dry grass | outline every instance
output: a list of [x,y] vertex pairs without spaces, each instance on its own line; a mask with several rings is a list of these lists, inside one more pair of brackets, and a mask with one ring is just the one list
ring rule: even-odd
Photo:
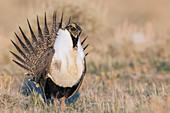
[[[42,25],[44,12],[47,12],[48,17],[52,16],[53,11],[56,10],[59,16],[64,9],[66,22],[70,15],[73,17],[73,21],[77,22],[82,26],[83,30],[82,37],[89,36],[87,43],[90,43],[90,47],[85,51],[90,53],[87,58],[87,73],[80,91],[80,96],[77,101],[67,105],[66,112],[87,112],[124,113],[167,113],[170,109],[170,41],[169,6],[169,1],[151,0],[146,2],[142,0],[135,1],[131,0],[127,2],[118,0],[108,0],[107,2],[103,0],[84,0],[80,3],[76,0],[72,0],[68,1],[64,0],[48,0],[50,1],[40,0],[35,1],[33,0],[13,0],[15,1],[2,0],[0,4],[0,55],[0,112],[61,112],[60,110],[55,108],[53,105],[47,106],[40,95],[33,91],[30,96],[26,96],[22,95],[21,90],[22,85],[25,78],[24,71],[15,65],[9,60],[13,57],[9,54],[9,50],[15,50],[10,42],[10,39],[16,40],[13,33],[14,31],[19,34],[17,27],[19,24],[30,37],[26,23],[26,17],[30,20],[32,26],[36,27],[36,14],[38,14],[41,20]],[[50,26],[51,18],[48,21]]]

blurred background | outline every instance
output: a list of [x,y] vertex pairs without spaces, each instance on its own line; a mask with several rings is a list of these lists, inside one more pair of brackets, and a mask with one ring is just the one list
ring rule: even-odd
[[[26,20],[28,18],[33,28],[36,33],[37,32],[36,19],[37,14],[40,19],[42,29],[44,25],[44,12],[47,12],[47,20],[50,27],[53,13],[56,10],[58,21],[62,12],[64,12],[64,19],[66,23],[71,15],[73,21],[78,23],[82,27],[83,31],[81,38],[82,41],[87,35],[89,39],[85,42],[90,44],[88,48],[85,52],[90,52],[86,59],[87,61],[87,74],[84,85],[80,91],[81,99],[77,101],[80,102],[88,101],[89,109],[87,107],[82,109],[85,111],[91,110],[95,112],[99,111],[118,112],[141,112],[144,110],[150,112],[165,112],[170,109],[170,100],[167,98],[170,93],[170,18],[170,0],[90,0],[24,0],[0,0],[0,75],[1,87],[4,86],[0,91],[0,101],[6,93],[4,91],[11,89],[18,89],[22,83],[17,81],[23,81],[24,75],[23,76],[24,71],[11,62],[13,56],[8,52],[11,50],[16,51],[14,47],[11,43],[10,39],[17,41],[14,35],[14,31],[21,37],[18,27],[20,25],[29,38],[30,36]],[[22,101],[14,101],[19,104],[25,102],[25,100]],[[148,105],[153,102],[153,103],[149,108]],[[82,111],[77,108],[77,112]],[[23,110],[22,107],[17,110]],[[83,98],[83,96],[87,96],[87,98]],[[102,100],[104,96],[106,100]],[[30,99],[28,103],[32,102]],[[32,109],[28,107],[29,108],[24,110]],[[18,100],[21,97],[17,97]],[[5,104],[8,106],[8,102]],[[117,92],[116,94],[112,92]]]

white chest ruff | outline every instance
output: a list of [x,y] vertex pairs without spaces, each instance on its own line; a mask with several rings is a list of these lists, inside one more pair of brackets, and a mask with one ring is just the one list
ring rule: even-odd
[[72,47],[72,41],[71,36],[70,36],[68,31],[66,30],[59,30],[58,33],[55,43],[54,47],[55,51],[53,59],[52,58],[51,69],[50,74],[48,75],[54,82],[56,84],[63,87],[71,87],[77,83],[78,83],[82,75],[84,68],[84,54],[83,49],[81,46],[80,42],[78,42],[78,48],[77,50],[73,50]]

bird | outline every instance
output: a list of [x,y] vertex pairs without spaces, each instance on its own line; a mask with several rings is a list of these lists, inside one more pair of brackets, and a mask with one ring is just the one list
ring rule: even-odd
[[22,39],[14,32],[19,43],[19,45],[11,39],[12,43],[18,52],[19,56],[17,53],[10,51],[13,56],[16,58],[11,60],[19,66],[27,71],[25,74],[31,77],[31,81],[35,82],[37,87],[40,87],[45,97],[47,104],[52,97],[56,106],[60,105],[62,109],[65,105],[65,101],[74,95],[79,89],[83,81],[86,71],[86,57],[88,53],[85,54],[84,50],[88,47],[88,43],[83,49],[83,45],[87,38],[87,36],[81,43],[80,36],[82,32],[82,28],[76,23],[71,21],[71,17],[69,18],[68,23],[66,23],[65,27],[62,27],[63,21],[63,12],[59,23],[57,25],[56,16],[56,12],[53,12],[51,34],[49,30],[47,23],[46,12],[45,14],[44,23],[44,27],[43,32],[40,26],[38,15],[37,16],[37,20],[38,36],[36,36],[34,32],[28,19],[27,20],[28,25],[31,36],[31,39],[27,38],[20,26],[19,29],[22,35],[23,39]]

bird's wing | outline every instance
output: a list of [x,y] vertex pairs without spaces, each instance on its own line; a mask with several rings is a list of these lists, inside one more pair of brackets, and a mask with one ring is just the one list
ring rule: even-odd
[[46,49],[44,53],[43,53],[38,61],[34,70],[33,71],[36,76],[36,82],[39,83],[39,81],[41,78],[41,77],[45,78],[46,74],[48,73],[51,62],[54,54],[54,49],[51,47],[50,47]]
[[53,16],[52,29],[50,34],[48,29],[46,15],[45,13],[45,21],[44,30],[43,34],[40,26],[38,16],[37,17],[38,35],[38,37],[36,37],[34,33],[28,20],[27,19],[28,24],[32,39],[32,44],[30,41],[26,36],[20,27],[19,28],[24,39],[25,43],[22,41],[16,33],[15,34],[21,46],[20,48],[16,43],[11,40],[13,44],[17,50],[20,54],[20,56],[13,52],[11,52],[15,57],[18,60],[13,60],[16,64],[25,69],[32,75],[34,76],[37,83],[38,83],[39,79],[41,78],[42,74],[47,73],[47,72],[49,68],[49,64],[51,63],[52,57],[54,53],[54,47],[53,49],[55,39],[56,37],[57,30],[56,25],[56,13],[54,13]]

